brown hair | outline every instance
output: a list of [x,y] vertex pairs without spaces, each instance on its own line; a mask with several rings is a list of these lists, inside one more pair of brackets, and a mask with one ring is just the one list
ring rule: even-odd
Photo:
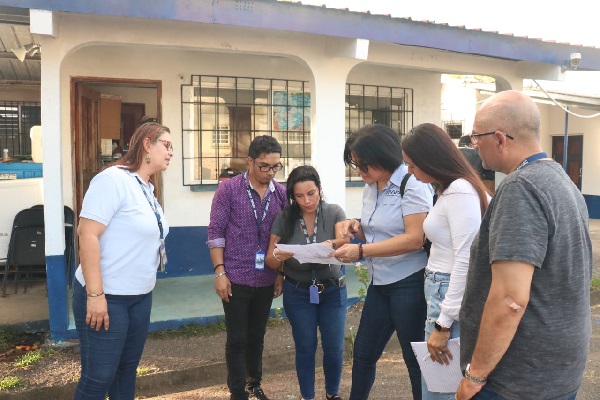
[[484,214],[488,204],[487,191],[479,176],[457,147],[452,141],[450,137],[442,128],[430,123],[424,123],[413,128],[402,140],[402,149],[415,165],[438,182],[440,194],[454,181],[460,178],[464,179],[473,185],[480,199],[481,216]]
[[[151,143],[156,143],[162,134],[170,132],[169,128],[163,125],[153,122],[149,122],[143,124],[136,129],[130,140],[129,149],[124,156],[106,167],[117,166],[128,171],[133,172],[137,171],[144,161],[144,157],[145,151],[143,145],[144,139],[148,138]],[[156,190],[155,175],[151,175],[150,179]]]

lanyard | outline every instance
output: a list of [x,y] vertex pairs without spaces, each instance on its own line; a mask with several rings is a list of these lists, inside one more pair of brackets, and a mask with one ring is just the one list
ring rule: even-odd
[[525,159],[517,168],[517,170],[518,170],[530,163],[543,158],[548,158],[548,154],[544,152],[540,152],[533,155]]
[[149,204],[157,219],[158,226],[160,231],[160,236],[161,242],[163,239],[163,228],[161,220],[160,215],[158,212],[158,207],[156,204],[156,199],[154,199],[154,205],[151,201],[148,195],[145,190],[141,181],[137,175],[136,178],[139,184],[141,189],[145,196]]
[[[307,244],[311,244],[311,237],[309,237],[307,229],[306,224],[303,217],[301,217],[300,220],[301,228],[305,237]],[[314,229],[312,237],[312,243],[316,243],[317,239],[318,218],[319,212],[317,208],[316,218],[315,216],[315,218]]]
[[258,239],[258,245],[260,250],[261,232],[261,227],[264,220],[267,214],[271,199],[271,194],[269,189],[267,189],[267,201],[264,209],[263,214],[261,219],[258,218],[257,209],[253,198],[251,193],[250,186],[246,186],[247,192],[254,214],[257,225]]

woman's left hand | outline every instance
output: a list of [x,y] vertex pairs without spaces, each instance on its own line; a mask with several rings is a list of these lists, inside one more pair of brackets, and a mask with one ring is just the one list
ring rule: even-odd
[[355,261],[359,259],[359,244],[345,244],[334,252],[329,255],[331,257],[335,257],[339,261],[345,263],[350,263]]
[[432,360],[442,364],[448,365],[449,361],[453,359],[453,356],[447,347],[447,344],[450,336],[450,332],[441,332],[437,330],[434,330],[429,338],[427,342],[428,349]]
[[280,296],[283,292],[283,285],[284,277],[281,275],[277,274],[277,276],[275,280],[274,289],[274,296],[272,297],[276,298]]

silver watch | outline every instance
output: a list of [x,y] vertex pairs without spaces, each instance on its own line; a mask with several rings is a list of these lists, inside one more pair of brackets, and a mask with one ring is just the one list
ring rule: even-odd
[[487,377],[478,377],[474,375],[470,372],[470,362],[466,367],[464,375],[466,378],[474,383],[479,384],[485,384],[487,381]]

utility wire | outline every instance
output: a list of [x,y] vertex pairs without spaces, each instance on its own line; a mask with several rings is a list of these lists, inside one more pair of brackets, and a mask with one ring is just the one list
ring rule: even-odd
[[535,79],[531,79],[538,87],[550,100],[564,111],[567,113],[580,118],[593,118],[599,116],[600,116],[600,112],[590,115],[581,115],[573,112],[568,109],[560,104],[547,92],[541,86]]

